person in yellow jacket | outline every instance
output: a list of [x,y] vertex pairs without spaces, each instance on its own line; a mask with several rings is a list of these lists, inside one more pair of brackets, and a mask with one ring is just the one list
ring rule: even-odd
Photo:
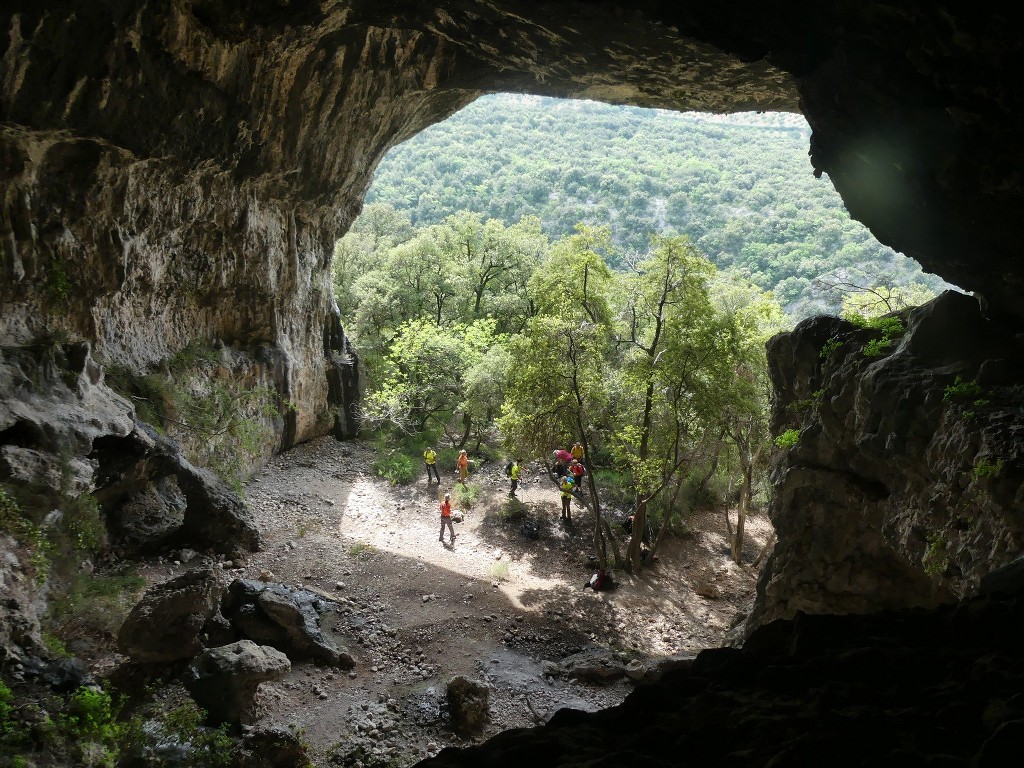
[[511,497],[516,497],[516,492],[522,470],[522,459],[516,459],[512,464],[509,475],[511,479],[511,485],[509,495]]
[[427,470],[428,482],[428,486],[431,482],[431,474],[432,472],[435,479],[440,486],[440,479],[436,465],[437,455],[432,447],[428,447],[423,454],[424,462]]
[[584,450],[580,441],[576,441],[571,448],[570,452],[574,460],[578,461],[581,464],[583,464],[584,454]]

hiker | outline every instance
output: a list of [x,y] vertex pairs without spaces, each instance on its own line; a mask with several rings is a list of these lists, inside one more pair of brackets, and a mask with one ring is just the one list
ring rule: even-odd
[[562,503],[561,519],[571,522],[571,500],[574,487],[574,482],[569,476],[563,476],[561,480],[560,486],[561,505]]
[[456,538],[452,523],[452,510],[450,498],[450,493],[445,493],[442,501],[440,502],[439,507],[441,518],[441,524],[439,536],[439,541],[443,543],[445,527],[447,527],[451,537],[450,541],[453,544]]
[[586,471],[582,464],[577,460],[573,459],[569,466],[569,472],[573,478],[575,487],[578,491],[582,492],[582,478]]
[[588,587],[595,591],[605,591],[614,589],[617,585],[613,581],[610,575],[603,569],[600,569],[590,577],[590,578],[583,586],[584,589]]
[[511,479],[511,485],[509,493],[509,497],[516,497],[516,492],[522,470],[522,459],[516,459],[512,464],[509,475]]
[[584,450],[580,441],[576,441],[570,449],[571,456],[582,465],[584,464]]
[[457,461],[457,465],[459,476],[459,480],[464,486],[468,475],[468,467],[469,463],[467,451],[464,449],[460,451]]
[[436,479],[436,481],[440,486],[440,479],[436,465],[437,455],[432,447],[428,447],[423,454],[424,462],[426,466],[428,479],[428,486],[431,482],[431,472]]
[[552,469],[556,478],[563,476],[567,471],[572,459],[572,454],[564,449],[558,449],[552,452],[556,460]]

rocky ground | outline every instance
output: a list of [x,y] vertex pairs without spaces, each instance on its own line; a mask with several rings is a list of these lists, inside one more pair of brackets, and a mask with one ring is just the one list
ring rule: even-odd
[[[476,468],[469,481],[481,486],[480,498],[456,525],[456,543],[438,542],[437,484],[428,485],[424,474],[414,485],[396,488],[372,473],[373,452],[369,444],[325,438],[307,443],[272,460],[245,489],[267,546],[230,575],[271,581],[324,594],[330,609],[320,617],[326,635],[349,650],[356,663],[351,671],[297,663],[286,678],[261,687],[262,725],[282,725],[301,735],[317,765],[409,765],[446,747],[468,743],[451,730],[445,695],[447,682],[457,674],[489,684],[491,722],[476,741],[508,728],[538,724],[563,707],[591,710],[619,704],[636,684],[620,674],[597,684],[561,672],[574,659],[584,669],[600,658],[626,663],[694,652],[718,645],[731,622],[751,599],[757,574],[749,565],[737,566],[730,560],[723,514],[696,514],[690,521],[690,533],[663,544],[658,561],[638,577],[617,573],[618,590],[598,593],[582,587],[594,569],[587,561],[592,549],[591,515],[577,505],[572,527],[559,522],[558,490],[533,471],[521,486],[518,502],[508,499],[508,481],[497,464]],[[744,563],[751,563],[772,531],[768,519],[758,516],[748,520]],[[540,537],[528,540],[521,532],[526,518],[539,522]],[[442,490],[449,490],[456,479],[454,468],[442,473]]]

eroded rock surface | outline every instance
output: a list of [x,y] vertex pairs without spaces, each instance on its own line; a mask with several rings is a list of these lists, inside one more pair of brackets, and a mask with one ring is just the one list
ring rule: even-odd
[[215,612],[227,586],[222,574],[213,569],[194,569],[174,579],[149,589],[124,622],[118,633],[118,648],[134,661],[145,664],[165,664],[194,657],[203,650],[202,630],[206,622]]
[[806,613],[865,613],[876,609],[931,605],[975,594],[984,576],[1019,557],[1024,543],[1024,343],[984,317],[976,298],[949,291],[924,306],[903,313],[899,322],[906,330],[871,355],[883,334],[836,318],[816,318],[800,324],[793,332],[775,337],[769,344],[771,372],[776,394],[773,434],[788,428],[801,430],[796,445],[776,452],[773,476],[775,495],[769,511],[779,539],[761,577],[755,607],[744,631],[762,622]]

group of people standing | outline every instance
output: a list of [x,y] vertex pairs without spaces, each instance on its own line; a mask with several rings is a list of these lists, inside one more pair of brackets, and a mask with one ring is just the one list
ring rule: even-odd
[[[427,447],[423,454],[423,458],[427,473],[428,486],[432,481],[432,476],[440,486],[441,481],[439,475],[437,467],[437,454],[432,447]],[[456,463],[456,467],[459,477],[459,482],[465,485],[469,470],[469,461],[467,452],[464,448],[459,453]]]
[[[443,543],[446,528],[450,535],[450,543],[454,544],[457,535],[454,531],[452,523],[452,516],[451,493],[445,493],[443,499],[439,501],[439,508],[441,519],[441,525],[439,535],[439,541]],[[427,473],[428,487],[434,478],[439,486],[441,482],[437,466],[437,454],[432,447],[427,447],[423,454],[423,458]],[[459,453],[456,463],[456,467],[459,477],[459,482],[465,485],[469,470],[469,461],[467,451],[463,449]]]
[[579,499],[582,492],[582,480],[587,471],[584,465],[584,450],[582,444],[577,440],[569,450],[559,449],[554,451],[555,461],[552,470],[559,484],[561,503],[561,519],[571,523],[571,501],[574,495]]
[[[577,440],[569,450],[559,449],[554,451],[555,461],[553,468],[553,473],[559,484],[562,508],[561,518],[571,523],[571,500],[574,495],[580,497],[582,479],[586,473],[584,462],[584,450],[581,443]],[[451,493],[445,493],[443,499],[438,503],[441,516],[441,527],[438,540],[443,543],[445,530],[449,531],[451,544],[455,541],[456,535],[452,526],[452,518]],[[435,480],[439,486],[441,482],[437,466],[438,453],[428,446],[422,455],[427,472],[428,487]],[[509,498],[517,497],[517,490],[524,468],[522,459],[515,459],[507,465],[506,472],[510,480]],[[460,450],[456,463],[460,483],[465,485],[469,470],[469,458],[466,450]]]

